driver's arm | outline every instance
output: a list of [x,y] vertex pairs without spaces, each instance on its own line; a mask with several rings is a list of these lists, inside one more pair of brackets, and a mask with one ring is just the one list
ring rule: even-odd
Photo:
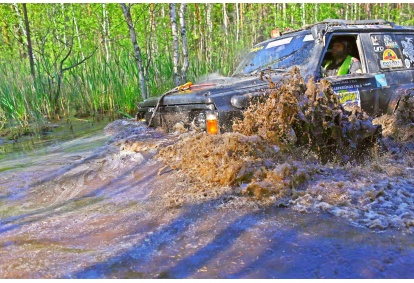
[[353,59],[352,57],[352,61],[349,69],[349,73],[351,74],[358,73],[362,73],[362,68],[361,63],[358,59],[354,57]]

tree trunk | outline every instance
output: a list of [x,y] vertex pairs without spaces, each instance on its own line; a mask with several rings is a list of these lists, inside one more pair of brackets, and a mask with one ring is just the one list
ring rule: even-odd
[[244,19],[244,5],[246,4],[240,3],[240,26],[242,33],[242,37],[243,35]]
[[82,59],[85,59],[84,53],[82,49],[82,45],[80,37],[79,30],[75,14],[74,10],[74,6],[73,5],[75,4],[72,4],[72,13],[73,21],[75,28],[77,38],[80,50],[81,50]]
[[227,46],[228,44],[228,19],[226,7],[226,3],[223,3],[223,21],[225,37],[225,42]]
[[23,36],[24,37],[26,37],[26,32],[23,26],[23,21],[22,17],[18,8],[18,4],[16,3],[12,4],[12,5],[16,13],[16,15],[18,19],[18,25],[17,23],[14,27],[15,32],[17,35],[17,39],[20,44],[19,47],[20,59],[24,58],[27,54],[25,50],[26,49],[26,45],[24,42]]
[[35,72],[35,68],[33,55],[31,37],[30,30],[27,12],[26,4],[24,3],[21,5],[23,6],[23,10],[25,26],[27,42],[27,48],[30,65],[31,73],[33,80],[34,82],[36,78]]
[[208,30],[208,39],[207,48],[208,64],[211,68],[212,60],[212,36],[213,32],[212,15],[211,17],[212,9],[212,5],[211,3],[207,3],[207,13],[206,18]]
[[155,8],[155,4],[153,3],[151,4],[150,5],[150,11],[149,9],[150,15],[150,32],[151,30],[149,37],[150,38],[151,54],[156,54],[158,53],[158,49],[156,37],[156,25]]
[[198,55],[198,59],[201,61],[206,59],[205,56],[205,43],[206,39],[201,16],[200,12],[200,8],[199,4],[195,3],[195,7],[196,21],[198,25],[199,29],[198,28],[199,36],[199,42]]
[[300,4],[302,5],[302,26],[305,26],[306,24],[306,9],[305,11],[306,6],[305,3]]
[[135,29],[133,25],[132,19],[130,11],[130,5],[129,7],[124,3],[120,3],[121,8],[122,8],[125,19],[129,29],[131,41],[133,45],[134,49],[134,53],[138,68],[141,94],[143,100],[147,98],[147,90],[145,78],[144,74],[144,70],[141,53],[139,46],[137,42]]
[[66,30],[65,26],[66,27],[65,10],[64,3],[61,3],[62,20],[63,24],[64,24],[63,35],[63,42],[66,47],[67,45]]
[[346,5],[345,16],[345,20],[348,20],[349,18],[349,11],[350,3],[347,3]]
[[182,41],[183,59],[183,64],[181,70],[181,82],[186,84],[187,80],[186,74],[189,66],[188,51],[187,40],[186,35],[185,12],[186,14],[186,3],[181,3],[180,8],[180,14],[181,36]]
[[[162,27],[163,34],[163,38],[167,39],[168,37],[167,32],[166,32],[168,29],[165,21],[163,21],[163,29]],[[162,18],[166,18],[165,6],[162,3],[161,5],[161,14]],[[170,46],[169,44],[165,44],[165,50],[166,54],[170,54]]]
[[236,42],[240,41],[239,40],[239,36],[240,22],[239,3],[235,3],[236,11]]
[[354,3],[354,20],[358,20],[359,10],[358,12],[359,7],[358,9],[358,4],[356,3]]
[[108,30],[108,22],[107,15],[106,4],[102,4],[102,20],[103,36],[103,40],[105,51],[106,57],[106,61],[109,61],[109,49]]
[[178,73],[179,55],[179,44],[177,28],[176,17],[176,4],[171,3],[169,4],[170,8],[170,19],[172,32],[173,40],[173,70],[174,82],[176,86],[180,85],[180,74]]
[[366,18],[367,20],[371,19],[371,5],[368,3],[366,3]]

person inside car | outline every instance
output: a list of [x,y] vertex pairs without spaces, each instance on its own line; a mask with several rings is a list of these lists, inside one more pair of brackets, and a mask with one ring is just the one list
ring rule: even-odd
[[351,51],[350,44],[346,39],[340,37],[333,40],[332,45],[332,60],[329,60],[325,63],[324,68],[326,76],[338,76],[357,73],[362,73],[361,63],[360,63],[359,59],[349,55],[350,49]]

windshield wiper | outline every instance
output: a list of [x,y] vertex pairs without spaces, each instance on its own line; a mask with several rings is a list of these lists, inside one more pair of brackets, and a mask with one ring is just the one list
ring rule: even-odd
[[238,74],[233,74],[232,77],[244,77],[251,76],[251,74],[249,73],[236,73]]
[[250,73],[250,74],[254,75],[253,74],[264,72],[262,73],[274,73],[285,72],[288,70],[285,68],[276,68],[266,67],[268,68],[259,69],[261,70],[257,69]]

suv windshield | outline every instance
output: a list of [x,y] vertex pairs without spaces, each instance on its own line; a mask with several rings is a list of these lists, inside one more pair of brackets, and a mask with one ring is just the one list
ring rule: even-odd
[[266,69],[266,70],[283,71],[287,68],[297,65],[304,65],[309,61],[311,50],[314,46],[314,40],[311,34],[303,34],[299,35],[293,35],[289,37],[281,38],[259,44],[253,47],[237,68],[233,75],[233,76],[249,74],[255,73]]

